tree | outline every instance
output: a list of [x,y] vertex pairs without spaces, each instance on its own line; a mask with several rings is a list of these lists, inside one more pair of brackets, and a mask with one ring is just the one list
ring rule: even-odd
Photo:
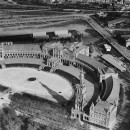
[[116,36],[116,38],[119,44],[123,46],[126,46],[126,42],[124,38],[120,36],[122,35],[119,33],[117,33]]
[[27,130],[36,130],[40,128],[40,127],[37,123],[33,122],[30,120],[28,126]]
[[3,111],[1,113],[0,122],[3,129],[8,130],[21,130],[21,127],[23,124],[22,120],[18,117],[17,116],[15,112],[12,108],[5,107],[4,109],[3,107]]

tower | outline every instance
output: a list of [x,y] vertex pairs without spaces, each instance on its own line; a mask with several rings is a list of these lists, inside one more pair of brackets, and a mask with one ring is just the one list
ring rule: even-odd
[[80,73],[79,80],[80,78],[80,87],[82,87],[82,89],[85,85],[84,80],[84,73],[83,68]]
[[71,118],[77,118],[81,120],[81,116],[83,113],[83,89],[85,85],[84,84],[84,73],[82,68],[82,71],[81,71],[79,76],[80,84],[77,84],[76,87],[76,95],[74,108],[72,108],[71,113]]
[[84,73],[83,68],[80,73],[79,80],[80,78],[80,84],[76,85],[76,91],[77,89],[76,96],[75,105],[75,109],[80,110],[78,111],[83,111],[83,88],[85,87],[84,78]]
[[80,85],[76,85],[76,90],[77,90],[76,94],[75,105],[75,109],[79,110],[80,111],[84,110],[82,108],[83,99],[82,90],[82,89]]

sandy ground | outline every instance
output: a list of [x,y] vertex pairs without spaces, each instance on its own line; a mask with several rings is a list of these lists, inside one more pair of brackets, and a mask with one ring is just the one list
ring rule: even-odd
[[[7,86],[13,89],[14,91],[19,92],[25,92],[39,96],[57,102],[57,100],[51,95],[49,91],[53,91],[53,93],[63,97],[67,100],[69,100],[71,97],[73,93],[73,89],[68,81],[59,76],[58,75],[45,72],[36,70],[35,69],[27,68],[8,68],[0,70],[0,84]],[[36,80],[34,81],[28,81],[27,79],[32,77],[36,77]],[[47,90],[42,84],[46,85],[48,88]]]
[[44,32],[48,32],[52,31],[50,32],[57,30],[67,30],[65,29],[72,30],[76,30],[80,32],[82,35],[83,33],[85,37],[88,33],[85,32],[86,29],[92,29],[92,27],[87,23],[84,24],[83,22],[83,25],[81,21],[81,24],[77,24],[79,23],[75,24],[74,22],[74,24],[66,23],[71,21],[69,21],[69,20],[67,21],[63,21],[55,22],[55,24],[54,26],[54,22],[49,22],[46,24],[36,25],[32,25],[28,26],[30,25],[22,26],[22,25],[14,27],[9,27],[1,28],[0,31],[1,36],[3,33],[3,35],[6,34],[19,33],[17,34],[22,33],[22,34],[25,33],[42,32],[40,31]]
[[[2,29],[1,30],[1,34],[7,33],[5,34],[10,33],[12,33],[12,31],[15,32],[21,33],[22,32],[27,33],[38,32],[42,31],[44,32],[48,32],[52,31],[50,32],[57,30],[67,30],[65,29],[72,30],[76,30],[85,35],[88,34],[83,30],[90,28],[88,24],[88,26],[86,25],[80,25],[74,24],[70,24],[70,25],[55,27],[50,27],[46,28],[45,26],[47,25],[34,25],[33,27],[29,27],[30,28],[26,29],[28,27],[25,27],[23,28],[25,29],[21,29],[24,27],[18,28],[20,29],[18,30],[17,30],[18,27],[15,28],[17,29],[12,28],[7,28],[9,27]],[[36,28],[36,26],[38,27],[39,26],[39,28]],[[59,25],[59,22],[58,23]]]
[[47,31],[56,30],[67,30],[65,29],[72,30],[76,30],[85,35],[87,33],[83,30],[87,29],[91,29],[89,25],[87,25],[89,26],[85,25],[71,24],[69,25],[57,27],[53,27],[42,29]]

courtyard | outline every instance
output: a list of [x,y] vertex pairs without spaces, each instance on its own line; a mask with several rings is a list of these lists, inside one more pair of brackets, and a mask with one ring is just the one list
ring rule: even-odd
[[48,73],[50,72],[39,71],[35,69],[29,68],[23,68],[17,67],[19,68],[13,67],[15,68],[8,68],[0,70],[0,84],[4,86],[6,86],[10,88],[17,93],[21,93],[22,92],[30,94],[53,101],[54,102],[61,103],[69,101],[73,96],[74,92],[73,88],[69,82],[64,78],[56,74]]

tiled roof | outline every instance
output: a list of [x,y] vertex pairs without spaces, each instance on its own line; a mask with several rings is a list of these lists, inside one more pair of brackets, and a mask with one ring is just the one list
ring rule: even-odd
[[113,68],[107,67],[106,68],[105,67],[103,71],[105,72],[103,73],[115,73],[115,70]]
[[67,38],[73,36],[69,33],[67,34],[61,34],[57,36],[60,38]]
[[51,62],[53,62],[58,61],[57,57],[52,57],[48,60]]
[[49,36],[45,34],[47,33],[45,32],[34,32],[33,35],[34,38],[39,38],[46,39],[47,38],[48,40]]
[[63,51],[63,55],[64,54],[74,55],[71,53],[73,52],[67,49],[64,49]]
[[81,46],[75,50],[75,53],[77,53],[81,51],[83,49],[88,47],[83,45]]
[[41,50],[39,46],[40,45],[30,44],[15,44],[11,45],[3,45],[3,50],[6,51],[29,51],[33,52],[37,51],[41,52]]
[[94,59],[91,58],[87,56],[82,54],[78,54],[77,59],[78,60],[85,62],[85,63],[90,65],[96,69],[100,68],[98,69],[103,70],[106,66],[103,64]]
[[7,59],[2,60],[1,59],[0,64],[4,64],[2,63],[6,64],[10,64],[13,63],[11,64],[16,63],[21,64],[19,63],[25,64],[23,63],[28,64],[36,64],[40,65],[42,62],[42,60],[41,59],[27,58],[9,58]]
[[33,36],[46,36],[46,32],[33,32]]
[[122,70],[126,70],[126,68],[122,66],[121,67],[122,62],[116,58],[111,55],[107,54],[106,54],[102,56],[102,58],[117,68],[122,71]]
[[55,34],[57,35],[68,34],[68,30],[55,30]]

